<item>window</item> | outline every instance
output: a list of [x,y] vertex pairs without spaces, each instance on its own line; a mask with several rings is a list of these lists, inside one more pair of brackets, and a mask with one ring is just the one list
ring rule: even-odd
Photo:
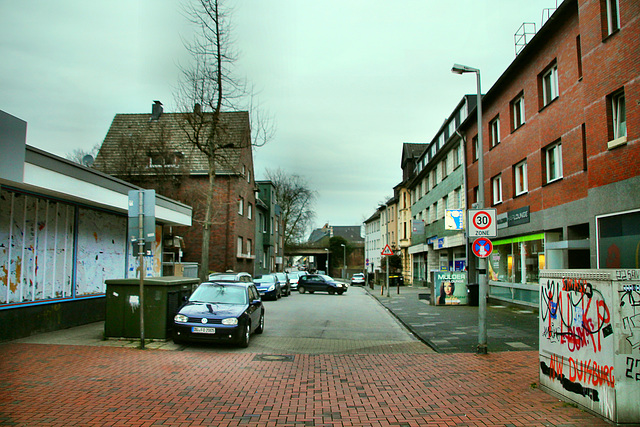
[[619,1],[620,0],[605,0],[606,14],[606,19],[607,19],[605,27],[606,31],[605,32],[604,37],[608,36],[620,29]]
[[474,162],[478,160],[480,151],[478,138],[477,134],[472,140],[473,160]]
[[241,257],[242,256],[243,242],[243,238],[239,236],[237,238],[237,257]]
[[238,214],[240,215],[244,215],[244,199],[241,197],[239,197],[238,200]]
[[620,91],[611,96],[612,120],[613,140],[627,136],[626,123],[626,117],[625,96],[624,91]]
[[247,252],[246,252],[248,256],[251,256],[252,252],[252,241],[251,239],[247,239]]
[[492,179],[492,204],[494,205],[498,204],[502,202],[502,183],[501,174],[498,175]]
[[514,167],[515,187],[515,195],[517,196],[525,193],[528,191],[527,168],[527,163],[525,159]]
[[553,65],[550,69],[543,74],[541,78],[542,88],[542,107],[546,106],[559,96],[558,86],[557,65]]
[[512,131],[514,131],[524,124],[525,122],[524,96],[524,95],[522,93],[516,97],[511,103],[512,125]]
[[252,219],[252,215],[253,205],[250,203],[248,203],[247,212],[247,216],[250,221]]
[[499,117],[496,117],[495,119],[491,121],[489,125],[490,135],[491,147],[494,147],[500,143],[500,122]]
[[442,176],[443,180],[448,174],[447,169],[447,164],[448,156],[445,156],[444,160],[442,162],[442,167],[441,165],[442,172]]
[[559,142],[551,145],[545,150],[546,168],[546,182],[549,183],[557,180],[562,178],[562,146]]

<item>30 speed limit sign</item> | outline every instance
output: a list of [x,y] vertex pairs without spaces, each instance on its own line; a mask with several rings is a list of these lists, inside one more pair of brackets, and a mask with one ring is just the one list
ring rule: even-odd
[[480,209],[478,210],[468,210],[469,237],[497,237],[496,213],[496,209]]

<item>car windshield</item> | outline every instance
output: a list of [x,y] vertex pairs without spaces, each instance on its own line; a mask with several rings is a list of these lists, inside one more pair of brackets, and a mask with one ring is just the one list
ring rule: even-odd
[[247,294],[246,289],[240,286],[230,286],[221,284],[209,283],[203,283],[196,289],[190,297],[188,301],[195,302],[231,304],[247,304]]
[[261,276],[254,278],[253,282],[257,284],[264,283],[275,283],[275,277],[273,276]]
[[364,274],[358,273],[356,274],[354,274],[353,277],[356,278],[363,278],[364,276]]
[[286,280],[286,275],[283,273],[275,273],[275,275],[278,279],[282,280]]

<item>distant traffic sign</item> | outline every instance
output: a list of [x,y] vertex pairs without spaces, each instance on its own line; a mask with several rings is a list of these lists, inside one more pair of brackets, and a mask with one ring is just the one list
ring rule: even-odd
[[472,246],[472,250],[475,255],[480,258],[486,258],[492,253],[493,249],[493,245],[491,241],[487,238],[478,238],[473,242]]
[[393,251],[392,250],[388,244],[387,244],[384,248],[381,254],[381,255],[385,256],[389,256],[394,255]]
[[481,209],[477,210],[468,210],[469,237],[497,237],[497,232],[496,209]]

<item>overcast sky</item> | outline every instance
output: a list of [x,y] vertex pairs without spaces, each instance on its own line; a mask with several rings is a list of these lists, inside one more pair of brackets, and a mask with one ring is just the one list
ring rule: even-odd
[[[273,118],[277,131],[270,143],[254,152],[256,179],[264,179],[265,169],[283,168],[287,173],[301,175],[318,194],[316,225],[359,225],[374,212],[378,204],[392,195],[392,188],[401,181],[401,151],[403,142],[429,142],[464,94],[477,91],[473,74],[457,75],[449,72],[454,62],[480,68],[485,93],[515,58],[514,35],[523,22],[534,22],[539,29],[545,8],[555,8],[557,0],[396,0],[234,0],[226,3],[233,6],[234,43],[240,52],[236,73],[254,86],[261,108]],[[89,150],[102,141],[116,113],[150,113],[153,100],[161,100],[167,113],[175,110],[173,96],[179,75],[177,64],[189,61],[180,37],[188,37],[191,30],[182,13],[181,0],[0,0],[0,109],[28,122],[26,143],[64,157],[75,149]]]

